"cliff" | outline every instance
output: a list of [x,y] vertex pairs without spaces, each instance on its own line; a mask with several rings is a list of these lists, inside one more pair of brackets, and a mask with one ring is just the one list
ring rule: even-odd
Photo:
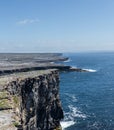
[[5,53],[0,55],[0,130],[15,130],[17,129],[13,126],[17,126],[19,130],[61,130],[60,121],[63,117],[63,112],[60,101],[59,94],[59,74],[58,70],[61,71],[69,71],[86,72],[88,71],[78,68],[73,68],[70,66],[66,66],[62,64],[58,64],[58,62],[64,61],[68,59],[69,58],[64,57],[60,54],[56,53],[32,54],[5,54]]
[[53,69],[50,70],[35,71],[16,73],[18,74],[11,74],[7,76],[2,76],[0,79],[0,85],[4,86],[4,89],[7,90],[12,98],[13,104],[13,110],[15,114],[15,119],[16,121],[15,124],[18,120],[18,125],[16,126],[22,126],[18,129],[29,130],[61,130],[60,121],[63,117],[63,111],[61,105],[59,94],[59,73],[57,70]]

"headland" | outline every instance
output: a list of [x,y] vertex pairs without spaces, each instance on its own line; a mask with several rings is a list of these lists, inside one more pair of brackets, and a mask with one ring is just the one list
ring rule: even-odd
[[59,95],[59,72],[62,71],[75,71],[80,72],[84,71],[84,70],[77,68],[72,68],[71,66],[67,66],[59,63],[63,61],[65,61],[69,59],[67,57],[63,57],[61,53],[40,53],[36,54],[0,54],[0,91],[1,89],[0,96],[0,129],[3,130],[37,130],[62,130],[60,123],[61,119],[63,119],[64,115],[63,112]]

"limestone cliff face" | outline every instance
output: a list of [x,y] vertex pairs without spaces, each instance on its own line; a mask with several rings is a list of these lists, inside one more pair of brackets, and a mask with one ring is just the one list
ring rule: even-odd
[[37,76],[33,76],[24,78],[17,78],[13,81],[8,84],[7,89],[10,93],[11,95],[15,95],[17,96],[19,100],[18,111],[18,115],[20,119],[20,121],[22,125],[23,130],[60,130],[60,121],[63,117],[63,111],[61,105],[59,94],[59,74],[57,70],[53,70],[46,74],[42,74]]

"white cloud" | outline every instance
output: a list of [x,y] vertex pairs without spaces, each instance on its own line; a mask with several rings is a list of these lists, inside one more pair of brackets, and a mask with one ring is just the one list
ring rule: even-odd
[[25,19],[23,20],[19,21],[16,23],[22,25],[35,23],[39,22],[39,19]]

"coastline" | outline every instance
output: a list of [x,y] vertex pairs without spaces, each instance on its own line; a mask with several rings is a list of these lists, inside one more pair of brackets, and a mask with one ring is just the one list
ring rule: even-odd
[[[53,118],[49,120],[51,120],[54,118],[56,119],[57,117],[58,122],[55,120],[56,121],[50,124],[56,123],[52,130],[58,130],[58,128],[61,130],[60,121],[63,117],[63,115],[62,115],[58,115],[58,111],[59,111],[63,114],[63,111],[61,106],[61,102],[59,98],[59,76],[58,72],[69,72],[73,71],[80,72],[87,72],[87,70],[84,70],[79,68],[75,68],[61,64],[57,64],[60,62],[66,61],[70,58],[64,57],[60,54],[48,54],[48,57],[47,54],[35,54],[34,56],[30,57],[26,55],[22,54],[18,54],[18,56],[15,54],[4,54],[3,58],[1,55],[0,70],[0,90],[3,96],[4,94],[4,90],[6,94],[7,92],[5,103],[12,104],[9,106],[5,105],[7,104],[1,105],[0,111],[5,118],[8,112],[9,113],[11,120],[9,123],[9,117],[5,124],[2,120],[2,117],[0,117],[0,127],[2,130],[2,124],[4,124],[4,128],[10,126],[12,130],[17,128],[14,128],[14,125],[12,126],[12,122],[14,122],[13,124],[18,123],[14,121],[14,118],[11,117],[11,115],[16,118],[17,122],[18,121],[22,118],[23,122],[27,122],[24,118],[16,116],[18,115],[22,115],[22,113],[24,113],[24,109],[25,109],[30,112],[29,114],[26,114],[26,116],[30,114],[31,112],[32,111],[27,109],[29,108],[23,108],[25,105],[20,101],[23,101],[22,97],[24,96],[26,99],[26,96],[22,93],[20,94],[21,91],[27,91],[31,89],[26,90],[26,89],[22,87],[24,83],[26,85],[25,86],[32,87],[32,88],[31,92],[27,92],[29,98],[25,100],[29,103],[34,99],[28,93],[34,92],[32,95],[35,95],[34,85],[39,92],[39,88],[36,84],[42,83],[42,93],[44,90],[48,93],[50,101],[53,101],[52,102],[51,104],[53,104],[53,102],[56,102],[57,106],[50,105],[50,102],[48,104],[49,110],[53,109],[52,110],[52,111],[56,109],[56,115],[53,115],[55,112],[52,115],[51,110],[50,112],[51,116],[49,117]],[[26,128],[24,127],[30,127],[30,123],[32,128],[34,128],[36,124],[32,125],[31,123],[33,122],[29,121],[27,125],[19,123],[18,124],[18,128],[19,128],[21,124],[21,129],[26,130]],[[41,103],[45,110],[46,105],[44,108],[42,100],[47,100],[47,97],[43,95],[39,97],[38,93],[36,93],[38,99],[41,99]],[[4,103],[4,97],[1,97],[0,102],[1,100],[1,104]],[[36,105],[31,109],[35,110],[40,105]],[[53,91],[50,90],[50,85],[49,84],[50,82],[52,89],[53,87]],[[35,80],[36,80],[35,84],[32,84],[31,83]],[[26,117],[32,120],[32,117]],[[23,109],[23,111],[19,111],[22,106],[21,110]],[[47,85],[45,84],[49,85],[47,89],[46,90]],[[45,116],[41,114],[41,118],[42,116],[46,117]],[[54,95],[52,96],[50,98],[50,95]],[[14,103],[15,101],[19,103]],[[19,96],[19,100],[18,101],[18,96]],[[46,124],[43,121],[42,123]],[[4,60],[4,56],[6,57]],[[37,78],[39,79],[37,82]],[[31,84],[30,86],[27,84]],[[11,100],[15,98],[15,100]],[[48,127],[48,124],[47,126],[44,127]],[[36,117],[36,115],[33,116]]]
[[[70,71],[83,72],[87,72],[89,71],[84,69],[78,68],[74,68],[74,67],[62,64],[59,63],[62,62],[66,62],[70,59],[67,57],[63,57],[61,53],[54,53],[56,54],[51,53],[47,55],[47,53],[45,54],[41,53],[43,54],[32,54],[30,55],[34,55],[30,57],[26,55],[28,54],[17,54],[19,55],[13,54],[2,54],[3,56],[3,58],[1,58],[2,56],[0,58],[1,62],[0,63],[0,75],[11,74],[13,73],[24,72],[36,70],[42,70],[53,69],[57,69],[61,71]],[[5,60],[4,58],[5,56]]]

